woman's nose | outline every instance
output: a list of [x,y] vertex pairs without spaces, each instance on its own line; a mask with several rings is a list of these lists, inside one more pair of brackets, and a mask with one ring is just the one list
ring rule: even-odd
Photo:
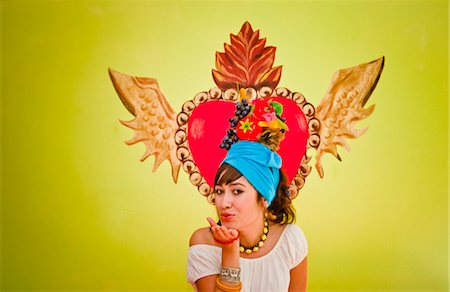
[[222,197],[221,204],[221,206],[223,209],[228,208],[232,206],[232,196],[227,192],[226,191]]

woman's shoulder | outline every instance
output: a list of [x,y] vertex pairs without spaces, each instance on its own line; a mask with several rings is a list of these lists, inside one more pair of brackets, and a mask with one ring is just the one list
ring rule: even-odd
[[290,224],[286,224],[287,231],[291,233],[300,234],[304,234],[302,229],[297,225],[293,223],[288,223]]
[[286,237],[304,237],[304,234],[302,229],[297,225],[292,223],[285,224],[275,223],[274,223],[270,225],[271,233],[272,231],[275,236],[274,236],[276,239],[276,243],[277,241]]
[[220,273],[221,259],[220,255],[222,250],[215,246],[212,236],[208,227],[201,228],[193,232],[190,239],[190,243],[187,260],[187,280],[196,287],[195,282],[201,278],[212,275],[216,275]]
[[305,235],[302,229],[298,225],[292,224],[287,224],[284,231],[281,249],[295,258],[301,260],[307,255],[308,251],[308,243]]
[[296,242],[304,242],[306,245],[306,237],[303,231],[298,225],[294,224],[286,224],[283,234],[285,238],[286,239],[290,241],[294,240]]
[[196,229],[191,236],[189,243],[190,246],[199,244],[216,245],[212,235],[209,227],[203,227],[205,228]]

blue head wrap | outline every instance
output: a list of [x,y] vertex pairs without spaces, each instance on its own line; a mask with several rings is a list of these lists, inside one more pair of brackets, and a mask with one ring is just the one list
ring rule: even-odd
[[280,178],[279,171],[282,164],[282,159],[277,153],[272,151],[264,145],[258,142],[243,140],[232,145],[222,163],[226,163],[237,169],[253,186],[266,200],[269,206],[275,197]]

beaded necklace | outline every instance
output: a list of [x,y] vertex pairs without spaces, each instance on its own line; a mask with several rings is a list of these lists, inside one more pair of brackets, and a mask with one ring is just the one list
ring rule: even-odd
[[264,246],[264,241],[266,240],[268,232],[269,232],[269,225],[267,219],[268,218],[264,218],[264,226],[260,241],[256,244],[253,246],[249,247],[243,246],[245,245],[240,244],[240,252],[247,252],[245,253],[250,254],[253,252],[257,252],[259,249],[260,248]]

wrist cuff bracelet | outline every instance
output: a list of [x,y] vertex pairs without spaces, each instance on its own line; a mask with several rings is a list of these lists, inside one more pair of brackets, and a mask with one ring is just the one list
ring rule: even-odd
[[233,283],[240,282],[240,272],[241,272],[240,268],[231,268],[223,267],[221,268],[220,279],[223,281],[231,282]]

